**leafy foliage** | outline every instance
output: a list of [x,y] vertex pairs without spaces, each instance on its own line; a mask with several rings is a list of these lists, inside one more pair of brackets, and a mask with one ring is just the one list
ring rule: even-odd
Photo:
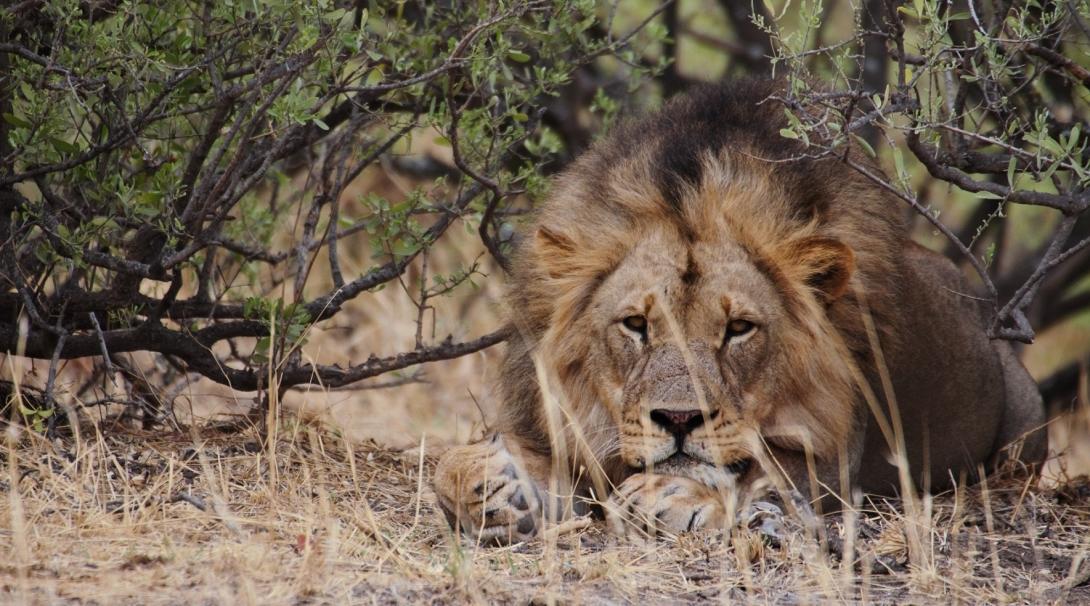
[[[304,364],[299,353],[310,325],[336,315],[344,303],[398,278],[458,221],[472,225],[502,264],[525,193],[540,194],[545,185],[540,168],[573,151],[554,125],[560,112],[584,111],[560,98],[577,70],[602,70],[615,84],[596,88],[595,108],[619,106],[610,96],[630,90],[648,70],[615,60],[647,20],[621,37],[593,32],[601,8],[592,1],[430,2],[129,2],[26,2],[0,12],[0,58],[5,76],[0,87],[0,229],[3,233],[0,305],[0,340],[7,351],[56,359],[153,351],[177,368],[194,371],[243,391],[268,389],[272,367],[279,389],[316,380],[333,387],[425,361],[463,355],[503,340],[500,331],[466,343],[418,341],[415,351],[346,368]],[[415,149],[414,138],[450,148],[455,165],[417,157],[438,178],[395,200],[372,193],[346,206],[345,188],[369,166]],[[375,266],[358,277],[343,275],[337,239],[366,232]],[[441,277],[422,291],[424,299],[452,291],[477,273],[476,266]],[[277,250],[274,237],[292,215],[301,226],[291,246]],[[310,280],[319,258],[328,263],[332,286]],[[233,352],[225,359],[211,349],[221,341]]]
[[[1032,343],[1035,333],[1033,316],[1039,329],[1062,321],[1081,306],[1051,307],[1073,294],[1070,270],[1049,275],[1049,271],[1067,262],[1070,268],[1090,260],[1090,221],[1084,216],[1090,205],[1090,161],[1086,132],[1090,95],[1090,72],[1084,67],[1090,9],[1086,4],[1041,1],[969,3],[963,12],[954,3],[914,2],[869,2],[863,10],[871,13],[872,30],[861,28],[842,41],[817,46],[812,41],[824,23],[822,2],[802,2],[796,24],[766,30],[778,42],[774,63],[787,75],[789,95],[782,100],[791,125],[780,134],[808,142],[815,157],[837,157],[895,194],[946,237],[950,254],[974,268],[995,308],[991,332],[996,337]],[[920,196],[922,172],[955,188],[955,201],[974,208],[960,229],[940,220],[939,208]],[[1038,243],[1013,269],[1003,261],[1013,235],[1027,245],[1042,231],[1010,226],[1011,205],[1034,207],[1036,220],[1047,226]],[[888,178],[850,158],[852,147],[877,157],[876,147],[888,153],[894,167]],[[883,43],[874,53],[858,53],[867,37],[879,37]],[[870,82],[865,78],[866,64],[884,68]]]

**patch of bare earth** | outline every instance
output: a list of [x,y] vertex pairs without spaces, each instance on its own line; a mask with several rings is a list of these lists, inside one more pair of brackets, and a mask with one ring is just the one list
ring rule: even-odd
[[0,485],[0,602],[106,604],[504,603],[681,603],[711,600],[780,603],[848,602],[899,603],[1076,603],[1090,601],[1090,483],[1071,481],[1054,490],[1035,489],[1033,480],[1017,473],[905,507],[899,502],[870,502],[844,516],[828,516],[822,538],[797,530],[777,548],[746,532],[690,535],[644,543],[620,541],[604,534],[600,525],[534,542],[499,548],[478,547],[454,537],[436,507],[428,482],[437,448],[390,450],[372,442],[356,443],[314,426],[285,424],[275,449],[266,449],[253,435],[144,435],[130,431],[105,437],[86,427],[79,438],[47,442],[36,434],[7,432]]

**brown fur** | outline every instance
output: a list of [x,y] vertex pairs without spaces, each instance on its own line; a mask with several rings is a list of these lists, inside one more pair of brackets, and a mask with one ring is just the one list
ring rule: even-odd
[[[580,159],[559,179],[521,244],[511,282],[512,323],[517,329],[502,370],[503,438],[572,486],[596,484],[599,499],[612,485],[636,483],[657,495],[698,494],[688,487],[647,477],[685,477],[717,490],[780,471],[801,491],[818,484],[836,493],[844,467],[852,481],[867,477],[870,489],[896,484],[896,474],[885,468],[879,426],[867,407],[887,417],[896,398],[885,392],[879,361],[884,356],[891,375],[911,377],[912,401],[900,400],[909,457],[918,476],[968,470],[996,453],[995,431],[968,437],[965,457],[921,451],[930,434],[918,430],[912,414],[972,403],[978,393],[927,403],[927,390],[958,382],[999,384],[997,415],[1002,416],[1004,374],[999,362],[921,373],[903,372],[908,364],[924,367],[925,330],[916,328],[935,287],[927,283],[930,260],[909,255],[899,206],[877,187],[836,160],[809,160],[802,144],[778,136],[784,121],[781,105],[765,99],[776,89],[769,83],[744,82],[731,86],[708,87],[670,103],[659,113],[623,127]],[[958,356],[992,356],[975,304],[963,297],[932,316],[962,326],[979,351],[954,351]],[[661,419],[699,408],[702,422],[681,442]],[[449,495],[452,470],[464,467],[447,456],[436,477],[437,491]],[[721,520],[703,508],[712,497],[692,498],[690,522]],[[1012,438],[1031,429],[1037,419],[1009,419],[1003,435]],[[963,278],[936,280],[943,289],[968,292]],[[756,327],[740,337],[728,336],[736,320]],[[918,462],[938,458],[948,467],[922,470]],[[754,459],[760,463],[741,475],[726,472]],[[1013,377],[1024,400],[1026,376]],[[545,476],[523,478],[544,487]],[[1040,443],[1034,442],[1030,459],[1039,456]]]

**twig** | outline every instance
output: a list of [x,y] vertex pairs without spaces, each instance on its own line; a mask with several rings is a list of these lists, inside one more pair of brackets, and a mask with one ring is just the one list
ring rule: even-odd
[[957,237],[948,227],[937,219],[932,212],[922,206],[916,197],[907,195],[891,185],[884,179],[873,172],[868,168],[849,158],[846,160],[847,164],[884,189],[910,205],[917,213],[925,218],[951,242],[955,245],[971,264],[980,276],[991,297],[989,300],[994,302],[997,295],[995,284],[988,275],[986,269],[969,249]]
[[178,492],[170,500],[170,502],[186,502],[203,512],[207,512],[208,508],[204,500],[196,496],[186,492]]
[[[114,369],[111,360],[109,351],[106,343],[105,336],[100,326],[96,314],[91,311],[88,315],[93,326],[98,340],[98,344],[103,362],[112,383],[116,386],[116,379],[114,376]],[[61,350],[63,353],[64,349],[62,346]]]

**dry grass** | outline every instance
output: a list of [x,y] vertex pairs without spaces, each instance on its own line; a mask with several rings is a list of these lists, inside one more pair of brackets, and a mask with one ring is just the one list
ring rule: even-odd
[[[828,520],[831,551],[854,549],[854,557],[839,558],[800,530],[777,549],[741,532],[729,540],[710,534],[689,535],[648,544],[620,541],[604,535],[599,525],[555,539],[503,548],[478,548],[455,539],[437,510],[428,485],[434,449],[395,450],[353,441],[316,426],[286,424],[274,453],[264,451],[253,437],[205,435],[163,437],[127,432],[105,437],[91,431],[77,441],[49,443],[34,434],[8,435],[0,510],[0,546],[8,556],[0,567],[0,600],[33,603],[220,603],[555,602],[566,603],[694,601],[938,603],[1077,602],[1090,599],[1090,502],[1090,485],[1073,483],[1058,491],[1034,490],[1018,475],[993,480],[986,495],[979,486],[925,504],[930,513],[914,524],[893,504],[870,504],[857,514]],[[926,550],[916,562],[909,559],[906,537],[914,532],[925,539]]]

